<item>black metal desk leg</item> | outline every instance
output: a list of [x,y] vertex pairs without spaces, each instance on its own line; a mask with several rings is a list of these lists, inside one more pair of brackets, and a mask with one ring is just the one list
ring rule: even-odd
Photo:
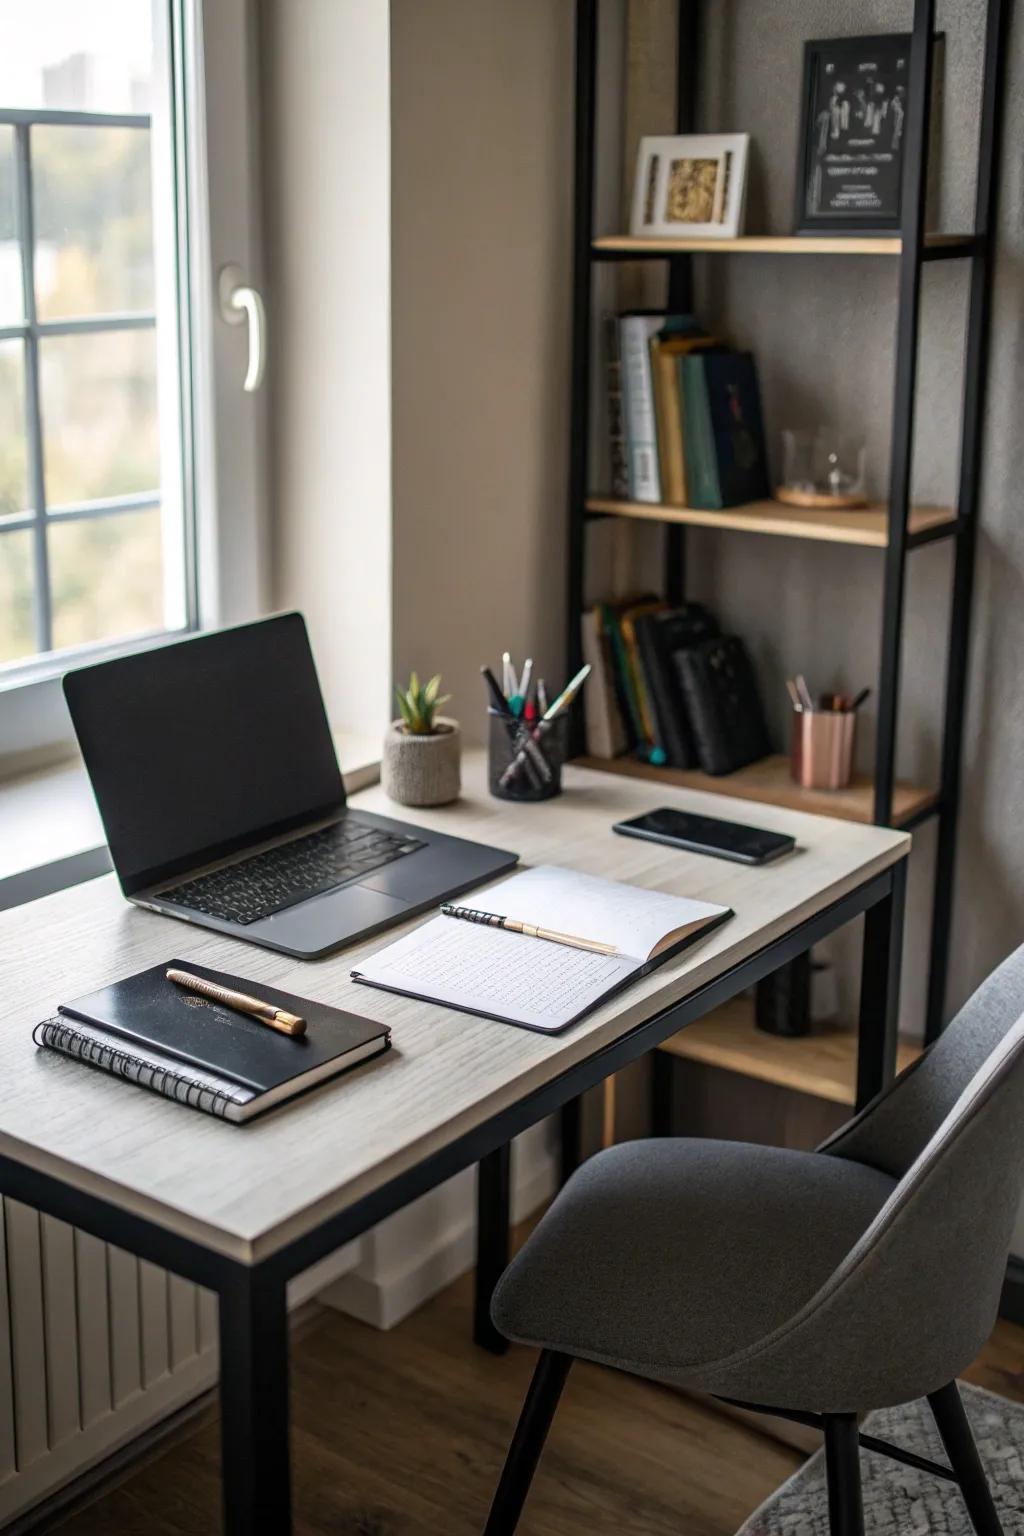
[[498,1280],[508,1264],[511,1209],[511,1146],[507,1143],[482,1159],[477,1166],[477,1254],[475,1275],[473,1336],[476,1344],[496,1354],[505,1353],[509,1344],[493,1325],[490,1315],[491,1298]]
[[860,1109],[893,1080],[896,1064],[901,962],[907,862],[903,858],[893,867],[892,886],[889,895],[866,911],[864,921],[857,1074],[856,1107]]
[[224,1527],[225,1536],[290,1535],[292,1529],[290,1487],[287,1312],[285,1283],[263,1274],[260,1269],[234,1265],[219,1293],[220,1377]]
[[560,1186],[564,1184],[580,1164],[581,1156],[581,1097],[577,1096],[564,1104],[560,1112]]

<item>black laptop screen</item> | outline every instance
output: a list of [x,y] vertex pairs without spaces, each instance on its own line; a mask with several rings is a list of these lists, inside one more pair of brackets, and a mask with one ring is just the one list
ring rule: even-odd
[[67,674],[63,687],[105,827],[115,869],[128,894],[340,807],[344,792],[303,618],[291,614],[159,648]]

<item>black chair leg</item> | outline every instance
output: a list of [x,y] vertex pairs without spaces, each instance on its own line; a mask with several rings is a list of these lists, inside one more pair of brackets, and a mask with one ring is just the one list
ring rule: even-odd
[[864,1536],[864,1526],[859,1458],[859,1431],[856,1414],[827,1414],[823,1416],[824,1425],[829,1515],[831,1536]]
[[974,1529],[978,1536],[1003,1536],[1002,1528],[956,1382],[953,1381],[928,1398],[947,1457],[954,1472]]
[[484,1536],[512,1536],[518,1524],[572,1361],[572,1357],[545,1349],[540,1356],[506,1460],[485,1529]]

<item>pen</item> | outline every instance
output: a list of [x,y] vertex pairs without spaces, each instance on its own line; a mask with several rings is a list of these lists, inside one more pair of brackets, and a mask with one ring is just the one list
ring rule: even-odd
[[224,987],[188,972],[173,968],[167,970],[166,977],[176,985],[254,1018],[280,1032],[294,1038],[304,1035],[306,1030],[305,1019],[265,1001]]
[[514,690],[512,676],[512,670],[510,653],[507,651],[502,655],[503,677],[503,689],[506,700],[510,698]]
[[483,665],[480,670],[492,700],[492,704],[496,711],[504,716],[509,714],[508,702],[489,667]]
[[537,684],[537,703],[542,715],[545,713],[548,707],[548,698],[544,678],[540,678]]
[[569,935],[556,930],[551,930],[508,917],[447,903],[443,903],[439,909],[443,915],[509,931],[602,955],[614,957],[618,955],[617,947],[605,943]]
[[591,666],[588,662],[580,670],[570,681],[562,692],[544,712],[541,721],[549,721],[553,719],[571,704],[576,694],[591,671]]

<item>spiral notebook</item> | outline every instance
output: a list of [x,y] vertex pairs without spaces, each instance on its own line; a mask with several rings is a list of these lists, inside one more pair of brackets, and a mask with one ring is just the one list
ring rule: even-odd
[[[234,1122],[243,1122],[332,1078],[388,1048],[391,1033],[386,1026],[341,1009],[187,961],[171,959],[60,1006],[58,1016],[42,1021],[33,1032],[36,1044],[78,1060],[200,1110]],[[307,1019],[307,1031],[301,1038],[290,1038],[235,1010],[180,989],[166,978],[167,969],[187,970],[222,987],[251,994]]]
[[361,963],[350,975],[358,982],[546,1033],[564,1030],[609,997],[678,953],[733,915],[728,908],[579,873],[554,866],[540,866],[520,873],[472,897],[477,908],[615,947],[616,954],[604,955],[447,916],[438,916]]

